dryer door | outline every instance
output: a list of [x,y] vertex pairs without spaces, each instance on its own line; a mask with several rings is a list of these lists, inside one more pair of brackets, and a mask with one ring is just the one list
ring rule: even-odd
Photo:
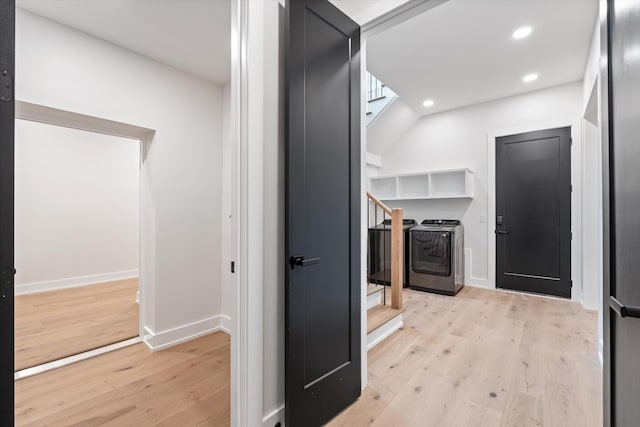
[[448,231],[414,231],[411,232],[411,252],[412,256],[411,263],[411,268],[414,273],[427,274],[442,276],[450,276],[451,272],[451,233]]

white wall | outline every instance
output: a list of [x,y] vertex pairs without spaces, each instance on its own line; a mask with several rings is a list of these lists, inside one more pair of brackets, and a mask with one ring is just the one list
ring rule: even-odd
[[149,189],[143,211],[145,224],[152,232],[145,243],[149,251],[140,264],[143,276],[142,297],[146,341],[157,348],[216,327],[216,317],[220,312],[220,233],[222,102],[222,88],[103,41],[18,9],[16,43],[16,99],[156,130],[153,140],[146,149],[143,168]]
[[426,218],[462,219],[465,228],[465,247],[471,250],[471,264],[467,259],[467,283],[488,287],[488,247],[486,218],[488,210],[487,187],[488,168],[487,159],[487,134],[491,131],[530,125],[568,117],[578,118],[581,112],[582,86],[580,82],[569,84],[423,117],[395,145],[382,155],[382,167],[379,175],[444,169],[469,168],[475,173],[474,199],[388,202],[389,207],[400,207],[404,209],[404,217],[420,221]]
[[380,155],[386,152],[414,125],[420,120],[420,116],[397,97],[388,108],[372,123],[366,128],[367,148],[367,152]]
[[139,176],[140,142],[135,140],[23,120],[16,120],[15,185],[15,208],[16,294],[106,281],[137,276],[139,243]]

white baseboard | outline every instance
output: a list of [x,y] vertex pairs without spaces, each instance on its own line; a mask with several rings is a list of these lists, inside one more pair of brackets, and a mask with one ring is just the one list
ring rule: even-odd
[[402,312],[395,317],[383,325],[367,335],[367,351],[368,351],[375,346],[381,342],[403,326]]
[[282,406],[272,411],[263,417],[263,427],[275,427],[278,422],[282,426],[284,426],[284,404]]
[[77,277],[48,281],[38,282],[16,285],[14,288],[16,296],[48,291],[91,285],[120,280],[129,279],[138,277],[138,269],[130,270]]
[[496,287],[493,287],[489,286],[488,281],[489,280],[485,279],[471,277],[467,282],[466,280],[465,286],[475,287],[479,288],[488,289],[493,289]]
[[164,331],[158,332],[151,331],[148,327],[144,327],[144,333],[143,340],[148,347],[153,351],[162,350],[176,345],[214,332],[221,331],[229,333],[222,324],[230,325],[230,319],[226,316],[218,315],[209,318]]
[[231,319],[229,316],[225,315],[219,315],[220,321],[220,330],[230,335],[231,335]]
[[384,289],[380,290],[380,291],[367,295],[367,310],[368,310],[382,303],[382,293]]

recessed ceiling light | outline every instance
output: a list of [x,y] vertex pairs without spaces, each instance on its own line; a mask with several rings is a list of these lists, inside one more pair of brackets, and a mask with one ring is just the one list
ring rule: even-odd
[[538,74],[533,73],[531,74],[525,75],[522,80],[526,83],[532,82],[538,79]]
[[516,39],[521,39],[526,37],[530,35],[532,31],[531,27],[526,26],[524,27],[518,28],[513,34],[513,38]]
[[430,107],[434,105],[434,101],[430,99],[423,101],[423,106],[428,107]]

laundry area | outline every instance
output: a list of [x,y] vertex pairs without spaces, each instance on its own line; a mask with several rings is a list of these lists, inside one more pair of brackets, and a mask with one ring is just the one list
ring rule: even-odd
[[[367,267],[368,285],[377,288],[392,282],[392,211],[402,211],[402,287],[454,297],[465,286],[516,291],[580,301],[586,309],[597,309],[601,283],[589,268],[599,265],[601,231],[585,229],[602,215],[597,203],[601,191],[599,140],[590,129],[589,110],[597,109],[597,79],[593,78],[598,2],[491,2],[474,3],[452,0],[366,38],[366,72],[363,84],[366,109]],[[352,2],[335,2],[346,10],[352,5],[352,16],[366,15],[367,10],[358,10]]]

